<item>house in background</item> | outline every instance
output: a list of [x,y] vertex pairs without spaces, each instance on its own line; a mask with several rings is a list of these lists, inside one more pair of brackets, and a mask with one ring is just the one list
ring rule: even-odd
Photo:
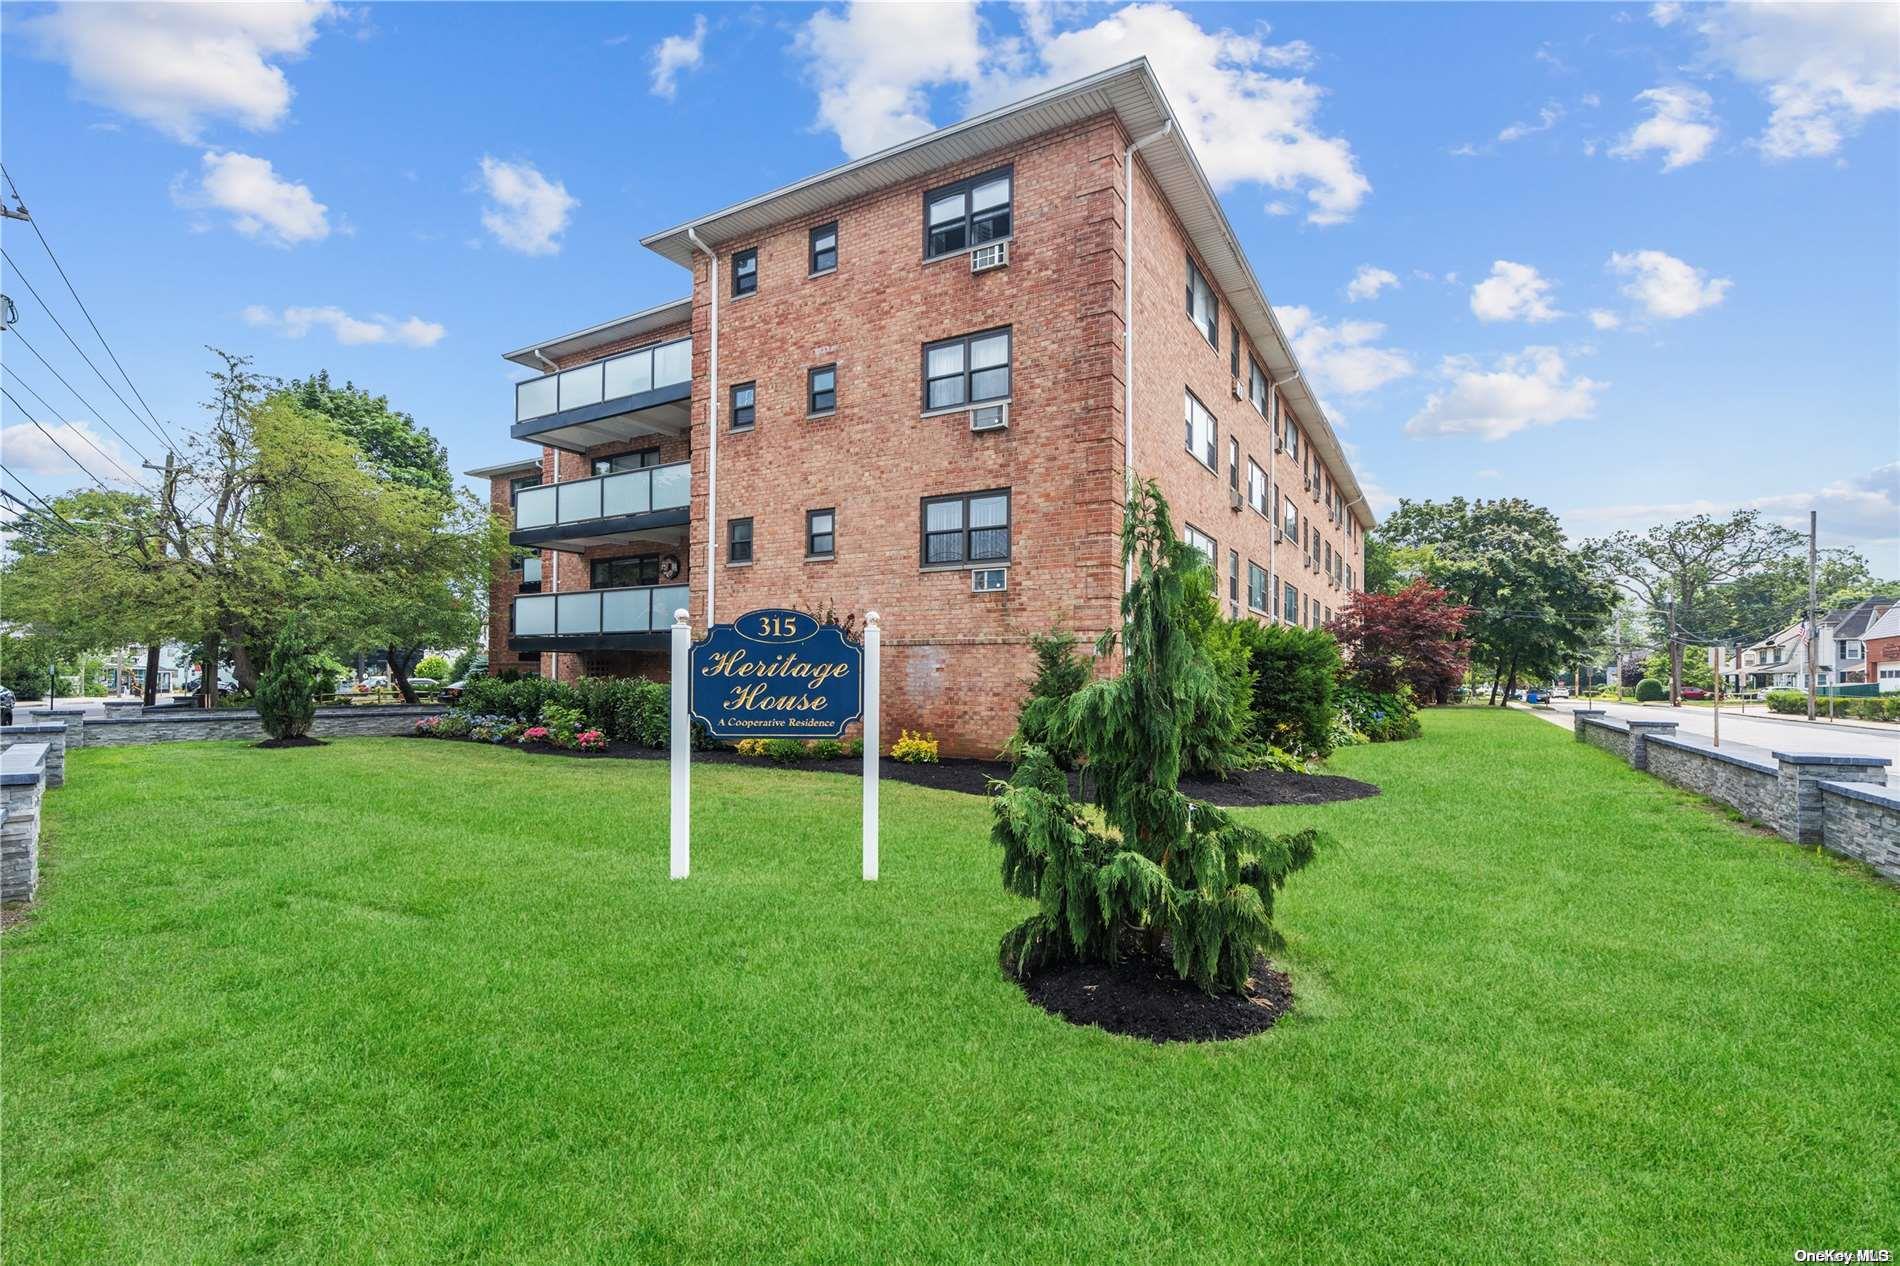
[[1864,642],[1868,628],[1895,605],[1895,599],[1888,596],[1874,596],[1855,604],[1828,612],[1822,616],[1820,650],[1825,663],[1832,669],[1834,679],[1841,684],[1860,684],[1871,680],[1866,673],[1866,650]]
[[1868,626],[1863,636],[1865,654],[1862,679],[1876,684],[1881,693],[1900,693],[1900,603],[1889,607]]
[[499,564],[490,584],[489,666],[560,678],[635,674],[665,679],[672,613],[685,608],[696,631],[763,606],[884,617],[884,724],[936,732],[946,753],[993,754],[1011,732],[1033,661],[1028,638],[1060,625],[1086,638],[1117,622],[1123,583],[1119,538],[1127,479],[1157,480],[1181,535],[1208,557],[1227,613],[1318,628],[1362,585],[1364,534],[1374,521],[1348,460],[1147,61],[1139,59],[656,233],[642,243],[691,273],[691,294],[507,353],[535,376],[517,383],[511,437],[534,447],[518,461],[478,469],[525,560]]

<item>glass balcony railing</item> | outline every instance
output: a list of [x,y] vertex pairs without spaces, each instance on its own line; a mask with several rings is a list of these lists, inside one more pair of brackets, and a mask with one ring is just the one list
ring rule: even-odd
[[573,409],[638,395],[654,389],[689,382],[691,374],[691,340],[687,337],[517,383],[517,422],[524,422]]
[[515,497],[515,528],[525,529],[576,524],[598,519],[689,507],[691,496],[691,469],[688,461],[521,489]]
[[524,637],[592,636],[606,634],[660,632],[671,628],[674,611],[689,605],[689,588],[683,585],[606,588],[548,594],[520,595],[514,599],[514,635]]

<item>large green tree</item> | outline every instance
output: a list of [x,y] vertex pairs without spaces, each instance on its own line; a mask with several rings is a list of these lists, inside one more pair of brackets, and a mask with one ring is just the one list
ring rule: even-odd
[[357,447],[374,470],[385,479],[446,495],[453,486],[445,448],[407,412],[391,408],[387,398],[364,390],[347,381],[341,388],[332,384],[327,370],[319,370],[308,378],[291,380],[279,393],[302,408],[330,419],[341,433]]
[[1662,639],[1670,664],[1669,698],[1672,705],[1679,702],[1684,646],[1730,638],[1736,631],[1721,596],[1723,587],[1771,565],[1782,564],[1793,556],[1802,539],[1791,529],[1763,518],[1758,510],[1744,508],[1722,518],[1703,513],[1682,521],[1656,525],[1640,533],[1622,531],[1592,544],[1608,576],[1646,605]]
[[1492,703],[1507,699],[1519,681],[1545,679],[1574,662],[1597,636],[1611,613],[1614,597],[1611,587],[1599,578],[1599,564],[1589,551],[1570,547],[1554,513],[1520,498],[1469,501],[1457,496],[1445,502],[1403,500],[1379,529],[1390,543],[1418,552],[1425,578],[1469,609],[1466,631],[1471,640],[1473,662],[1492,668]]

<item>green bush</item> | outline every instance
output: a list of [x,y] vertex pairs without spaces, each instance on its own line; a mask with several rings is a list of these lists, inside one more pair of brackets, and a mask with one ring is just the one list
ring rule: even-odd
[[548,730],[548,741],[554,746],[562,748],[572,747],[576,736],[583,727],[584,715],[581,708],[550,702],[544,705],[540,717],[540,724]]
[[321,657],[293,631],[286,629],[273,644],[257,688],[256,705],[264,731],[272,740],[307,736],[314,718],[316,696],[322,683]]
[[1088,682],[1092,674],[1091,661],[1076,653],[1077,639],[1059,627],[1046,634],[1032,636],[1029,641],[1037,661],[1036,673],[1030,684],[1029,693],[1019,708],[1017,727],[1004,752],[1013,759],[1029,746],[1042,747],[1063,770],[1073,768],[1077,753],[1062,732],[1061,716],[1068,700]]
[[1843,715],[1855,719],[1886,722],[1900,720],[1900,694],[1883,696],[1868,696],[1836,700],[1837,715]]
[[572,688],[588,722],[616,741],[636,743],[653,748],[664,748],[670,739],[670,689],[666,684],[635,677],[631,678],[583,678]]
[[864,755],[864,741],[862,737],[857,737],[846,741],[844,754],[850,759],[861,759]]
[[1806,714],[1807,698],[1804,692],[1792,690],[1770,690],[1766,696],[1767,707],[1773,712],[1787,714]]
[[440,683],[446,683],[454,679],[450,676],[452,666],[449,660],[439,655],[432,655],[422,658],[408,676],[429,678]]
[[1266,625],[1246,620],[1239,634],[1249,653],[1253,682],[1253,732],[1256,740],[1306,758],[1321,758],[1330,754],[1339,710],[1335,694],[1342,666],[1336,642],[1330,633],[1287,625]]
[[474,714],[506,717],[525,724],[537,723],[544,706],[550,702],[573,707],[578,701],[576,690],[567,684],[535,677],[525,677],[507,681],[496,678],[483,678],[471,680],[461,699],[462,708]]
[[822,739],[811,742],[808,746],[808,752],[810,759],[821,761],[830,761],[839,759],[843,753],[843,745],[840,741],[832,739]]
[[764,741],[764,755],[776,764],[791,764],[801,762],[809,758],[809,753],[804,741],[790,738],[777,738]]
[[1667,689],[1664,683],[1652,677],[1645,677],[1638,682],[1635,688],[1635,697],[1638,702],[1650,702],[1662,700],[1667,697]]
[[1340,683],[1338,697],[1342,715],[1353,729],[1373,743],[1408,740],[1420,737],[1421,729],[1416,710],[1408,691],[1393,693],[1369,691],[1351,681]]

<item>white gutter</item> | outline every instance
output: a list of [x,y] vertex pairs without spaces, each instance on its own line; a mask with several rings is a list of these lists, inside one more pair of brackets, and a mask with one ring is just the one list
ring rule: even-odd
[[[1170,134],[1174,127],[1170,118],[1157,130],[1128,145],[1125,150],[1124,259],[1124,502],[1133,495],[1135,478],[1133,408],[1133,276],[1134,157],[1145,146]],[[1125,567],[1124,592],[1132,588],[1134,571],[1132,559]]]
[[558,372],[558,365],[543,354],[540,348],[536,347],[530,351],[535,359],[550,372]]
[[719,382],[718,373],[719,329],[719,273],[716,253],[701,240],[694,229],[689,227],[685,233],[691,242],[708,256],[711,303],[708,417],[709,426],[706,566],[706,621],[709,632],[715,621],[715,590],[718,553],[717,508],[717,454]]

